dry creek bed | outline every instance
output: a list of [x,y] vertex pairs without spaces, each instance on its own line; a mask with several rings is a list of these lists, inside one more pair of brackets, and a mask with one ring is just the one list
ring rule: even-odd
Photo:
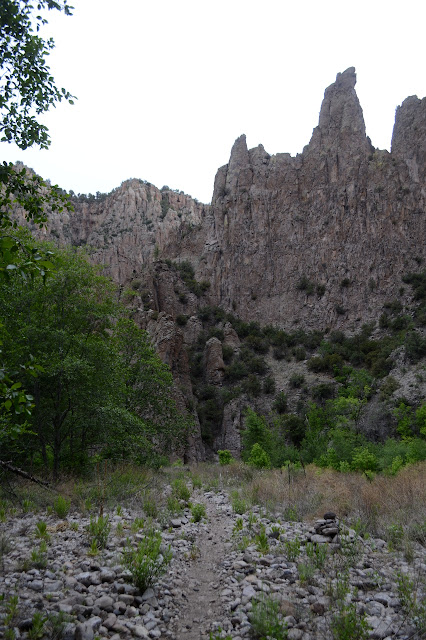
[[[40,515],[30,514],[11,518],[0,526],[0,535],[11,543],[0,564],[0,593],[6,597],[0,605],[0,637],[5,635],[6,602],[16,593],[19,600],[13,627],[15,638],[31,638],[31,622],[36,611],[45,615],[62,613],[66,620],[61,636],[66,640],[153,638],[168,639],[231,638],[235,640],[253,637],[251,618],[254,604],[259,597],[271,598],[279,603],[280,614],[287,628],[289,640],[310,640],[333,638],[331,623],[335,610],[333,591],[344,574],[349,578],[347,604],[354,603],[359,616],[364,615],[369,627],[368,635],[372,638],[405,640],[425,637],[401,601],[397,583],[398,574],[408,576],[416,586],[416,604],[421,603],[426,567],[425,549],[419,544],[414,544],[412,557],[408,563],[401,552],[390,551],[384,540],[358,538],[354,531],[346,529],[344,550],[317,539],[312,523],[286,522],[277,516],[266,518],[258,507],[241,516],[234,513],[227,493],[196,490],[192,500],[206,504],[206,519],[193,523],[189,509],[180,517],[172,516],[160,527],[164,546],[170,545],[173,556],[165,574],[150,588],[141,594],[129,581],[129,575],[121,563],[121,556],[127,537],[136,540],[144,535],[143,530],[132,532],[131,525],[137,514],[124,509],[120,515],[110,514],[111,530],[106,549],[92,558],[86,529],[90,519],[73,514],[65,522],[52,515],[46,517],[50,538],[47,550],[47,568],[22,570],[22,562],[40,544],[34,534]],[[327,558],[322,570],[316,569],[308,580],[301,581],[299,563],[308,564],[306,541],[312,538],[316,545],[327,547]],[[264,529],[267,539],[267,548],[260,552],[252,537]],[[291,561],[288,553],[289,543],[300,540],[300,556]],[[125,535],[115,535],[116,527],[120,522]],[[235,524],[242,517],[242,529],[237,532]]]

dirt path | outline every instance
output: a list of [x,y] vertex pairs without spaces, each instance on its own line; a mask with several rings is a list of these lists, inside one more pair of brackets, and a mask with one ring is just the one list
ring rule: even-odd
[[233,520],[231,515],[227,514],[224,502],[218,502],[216,496],[205,501],[208,525],[194,543],[194,553],[198,554],[197,558],[191,561],[182,575],[183,589],[182,605],[180,618],[173,631],[177,639],[184,637],[190,640],[198,640],[202,638],[208,638],[212,623],[222,618],[223,610],[220,595],[221,590],[220,577],[221,567],[231,546],[229,540],[232,530]]

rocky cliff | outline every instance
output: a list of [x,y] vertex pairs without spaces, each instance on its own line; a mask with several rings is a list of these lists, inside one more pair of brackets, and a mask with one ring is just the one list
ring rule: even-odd
[[102,200],[75,201],[75,214],[52,221],[51,232],[64,241],[92,246],[94,260],[105,264],[107,273],[124,285],[141,276],[150,291],[156,291],[155,308],[175,316],[182,312],[190,314],[199,303],[190,297],[188,306],[182,306],[173,291],[175,287],[156,259],[189,260],[195,268],[196,277],[210,282],[210,288],[203,300],[237,312],[243,318],[290,328],[295,324],[323,329],[339,327],[355,330],[374,316],[383,302],[394,297],[402,274],[417,267],[425,252],[426,106],[426,99],[407,98],[397,110],[391,153],[375,149],[366,135],[362,111],[355,90],[355,70],[351,67],[337,76],[336,82],[326,89],[318,124],[308,145],[296,158],[284,153],[270,156],[261,145],[248,151],[244,134],[233,145],[229,163],[217,171],[211,206],[200,204],[184,194],[156,187],[140,180],[129,180]]
[[[287,330],[297,327],[308,329],[358,331],[363,324],[377,319],[384,303],[397,297],[405,304],[411,292],[401,290],[401,275],[418,269],[425,256],[426,142],[426,98],[409,97],[397,109],[391,152],[375,149],[366,134],[362,110],[355,91],[356,77],[354,68],[348,68],[326,89],[317,126],[303,152],[295,157],[285,153],[269,155],[261,145],[249,151],[244,134],[235,141],[228,164],[217,171],[211,205],[203,205],[186,195],[134,179],[128,180],[106,197],[75,199],[75,214],[53,218],[46,233],[64,242],[89,246],[93,260],[105,264],[105,273],[133,292],[132,304],[140,325],[148,329],[165,360],[171,363],[183,403],[191,405],[187,348],[196,340],[201,328],[195,315],[201,307],[218,306],[245,320],[274,325]],[[207,382],[220,385],[223,378],[222,346],[213,340],[205,353]],[[194,457],[204,455],[198,437]]]

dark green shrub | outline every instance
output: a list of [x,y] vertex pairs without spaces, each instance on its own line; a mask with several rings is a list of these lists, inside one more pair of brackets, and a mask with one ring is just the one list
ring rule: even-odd
[[253,397],[257,397],[261,394],[262,390],[262,386],[260,380],[255,374],[251,374],[243,381],[242,386],[243,392]]
[[410,272],[402,277],[403,282],[411,285],[413,289],[414,295],[414,299],[417,300],[422,301],[426,300],[426,270],[421,273],[414,273]]
[[286,437],[290,440],[292,444],[299,447],[305,435],[306,429],[306,424],[304,419],[300,417],[295,414],[291,414],[282,416],[282,426],[284,430]]
[[294,357],[296,361],[304,361],[306,358],[306,353],[305,349],[302,346],[292,347],[292,354]]
[[228,381],[233,382],[238,381],[242,379],[248,375],[248,370],[246,365],[241,359],[237,359],[228,366],[226,367],[225,372],[225,377]]
[[263,386],[263,390],[265,394],[271,394],[275,392],[275,379],[269,376],[264,381]]
[[222,346],[222,350],[223,358],[225,364],[229,364],[231,361],[234,355],[234,348],[227,344],[223,344]]
[[186,315],[181,315],[183,314],[176,316],[176,323],[180,326],[184,326],[187,324],[188,318]]
[[304,384],[305,380],[305,376],[302,374],[294,373],[290,378],[289,382],[289,386],[293,388],[299,388]]
[[385,302],[383,306],[386,309],[391,313],[394,314],[398,314],[402,312],[403,307],[402,303],[398,300],[393,300],[395,301]]
[[268,353],[269,347],[268,341],[256,335],[249,335],[244,341],[245,344],[259,354],[264,354]]
[[405,342],[405,352],[408,359],[413,363],[417,363],[421,359],[426,356],[426,338],[422,338],[421,334],[416,331],[411,331],[406,335]]
[[316,401],[323,401],[329,399],[335,398],[335,391],[336,393],[335,385],[328,383],[321,383],[311,389],[312,398]]
[[284,414],[287,410],[288,403],[286,394],[284,392],[280,392],[276,397],[273,403],[272,408],[279,414]]
[[303,275],[299,280],[296,286],[297,290],[304,291],[307,295],[311,295],[314,293],[315,289],[315,283],[309,280],[306,275]]

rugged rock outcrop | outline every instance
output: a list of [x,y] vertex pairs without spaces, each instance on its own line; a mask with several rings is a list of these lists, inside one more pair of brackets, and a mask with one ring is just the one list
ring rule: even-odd
[[[304,151],[296,157],[285,154],[269,155],[261,145],[248,151],[245,136],[240,136],[233,146],[229,163],[217,171],[211,206],[201,204],[186,195],[165,189],[160,190],[140,180],[129,180],[104,199],[91,201],[75,201],[75,214],[52,220],[50,231],[62,240],[93,247],[93,259],[106,265],[106,273],[122,283],[141,276],[150,290],[155,290],[155,308],[175,316],[181,313],[192,315],[198,306],[212,303],[237,312],[243,319],[274,323],[285,328],[300,324],[307,328],[345,328],[354,330],[377,315],[376,311],[386,301],[396,296],[402,274],[417,267],[425,251],[426,99],[407,98],[397,110],[391,153],[374,149],[366,134],[362,111],[355,90],[355,68],[349,68],[326,90],[317,127]],[[212,283],[209,292],[200,301],[193,295],[182,305],[174,273],[157,260],[190,260],[198,277]]]

